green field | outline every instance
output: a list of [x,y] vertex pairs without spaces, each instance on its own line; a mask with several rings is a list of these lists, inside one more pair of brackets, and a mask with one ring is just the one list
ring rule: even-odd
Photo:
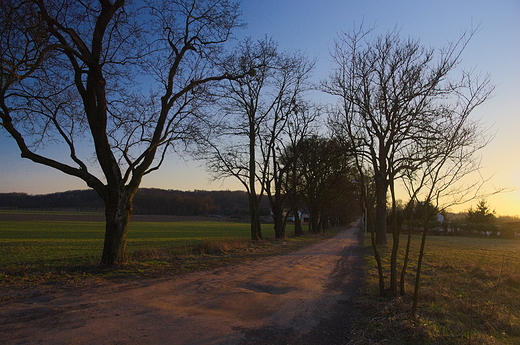
[[[56,265],[60,263],[91,263],[99,260],[103,248],[104,222],[68,221],[0,221],[0,268],[6,269],[21,266],[31,266],[44,264],[51,265]],[[129,231],[128,250],[129,255],[153,249],[165,252],[172,253],[210,241],[230,241],[249,238],[249,224],[241,223],[214,221],[186,221],[182,222],[131,222]],[[263,226],[263,236],[273,236],[272,225]]]

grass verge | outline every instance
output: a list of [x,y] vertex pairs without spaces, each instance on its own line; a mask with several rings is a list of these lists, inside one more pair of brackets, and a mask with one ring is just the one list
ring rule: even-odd
[[[417,319],[410,318],[411,298],[419,241],[419,237],[414,237],[413,244],[414,251],[406,287],[408,294],[398,298],[378,298],[377,272],[369,241],[366,239],[365,255],[367,262],[367,279],[361,295],[356,304],[357,317],[350,344],[520,344],[520,261],[520,241],[499,239],[456,237],[430,237],[427,241],[425,261],[423,267],[419,304],[419,314]],[[389,258],[389,248],[381,248],[385,258]]]
[[[139,222],[131,223],[128,246],[128,259],[124,266],[111,269],[100,269],[97,265],[102,251],[104,224],[99,222],[57,221],[1,221],[0,226],[0,287],[8,289],[39,284],[50,284],[74,282],[87,278],[114,279],[136,279],[153,278],[184,273],[235,264],[246,260],[293,251],[331,236],[338,231],[331,231],[322,236],[306,236],[281,240],[274,240],[272,226],[266,225],[263,230],[266,240],[258,242],[249,241],[249,224],[212,221],[202,222],[191,221],[185,222]],[[287,228],[287,234],[291,233],[293,229]]]

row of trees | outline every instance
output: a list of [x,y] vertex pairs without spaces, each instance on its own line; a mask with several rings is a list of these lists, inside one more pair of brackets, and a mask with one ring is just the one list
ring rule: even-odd
[[[487,76],[481,77],[471,72],[461,71],[458,79],[448,78],[454,73],[460,61],[460,57],[474,32],[464,35],[457,41],[439,50],[423,47],[418,40],[401,38],[397,30],[371,39],[370,32],[362,29],[341,35],[332,54],[337,68],[323,85],[325,91],[340,98],[330,120],[336,137],[342,139],[353,149],[364,195],[363,199],[369,213],[369,226],[373,227],[373,247],[379,270],[380,295],[399,295],[399,261],[404,262],[401,268],[401,277],[406,274],[409,243],[403,261],[398,258],[401,228],[395,216],[391,220],[392,248],[390,262],[390,281],[387,286],[378,247],[387,243],[387,197],[389,192],[392,214],[396,214],[398,182],[409,196],[408,212],[412,212],[419,205],[431,205],[422,212],[424,230],[435,214],[447,207],[473,198],[482,180],[469,181],[468,176],[479,169],[479,160],[474,156],[487,142],[478,123],[470,118],[472,111],[489,97],[493,89]],[[427,231],[424,231],[416,270],[416,288],[418,289]],[[367,193],[369,184],[373,184],[373,196]]]
[[201,110],[206,114],[215,112],[221,115],[206,117],[207,124],[198,143],[196,156],[205,162],[215,178],[237,178],[249,195],[249,211],[251,218],[251,239],[262,240],[259,207],[261,200],[266,197],[269,201],[277,239],[285,237],[285,226],[288,214],[295,216],[296,236],[302,233],[298,214],[304,207],[310,214],[310,232],[319,233],[332,219],[344,221],[347,211],[346,207],[340,208],[354,193],[349,183],[354,177],[350,149],[336,140],[318,136],[319,117],[322,110],[305,99],[306,94],[312,87],[309,81],[314,64],[300,53],[280,52],[275,42],[268,38],[256,41],[247,37],[225,61],[224,70],[232,73],[253,68],[256,73],[243,78],[231,80],[219,85],[214,92],[215,103]]
[[[400,226],[395,218],[392,222],[392,252],[390,260],[390,284],[386,283],[378,246],[387,244],[387,197],[390,192],[391,207],[395,214],[399,184],[409,193],[410,205],[431,204],[438,210],[472,197],[480,181],[464,184],[461,179],[479,168],[474,154],[486,143],[478,123],[470,119],[471,112],[488,98],[492,90],[488,77],[462,71],[457,78],[447,78],[457,70],[461,55],[474,32],[439,50],[423,47],[418,40],[401,38],[398,31],[375,37],[364,28],[339,35],[332,53],[335,70],[317,88],[310,83],[314,63],[299,53],[281,52],[272,39],[245,39],[230,54],[224,50],[235,29],[241,28],[238,3],[221,0],[153,0],[131,3],[120,0],[77,1],[11,0],[2,2],[0,101],[1,126],[15,139],[23,157],[79,178],[98,193],[105,205],[106,233],[101,264],[109,266],[123,262],[133,201],[143,176],[158,169],[172,150],[188,150],[206,163],[215,178],[237,177],[248,193],[252,240],[261,240],[260,203],[264,197],[269,200],[277,237],[284,237],[286,217],[306,207],[311,215],[311,232],[318,232],[328,225],[346,221],[347,210],[366,210],[380,276],[380,294],[397,296]],[[308,101],[308,91],[318,88],[339,99],[335,106],[320,106]],[[46,142],[63,143],[69,157],[61,159],[41,148]],[[418,283],[425,240],[423,236],[416,276]],[[324,136],[320,117],[326,116],[330,135]],[[301,234],[300,220],[296,217],[295,234]],[[431,215],[425,212],[425,227]]]
[[[242,27],[238,4],[230,1],[205,0],[153,1],[133,3],[106,0],[79,2],[70,0],[50,1],[39,0],[15,1],[2,1],[0,100],[2,126],[16,142],[23,157],[80,178],[99,195],[105,204],[106,234],[101,264],[108,266],[124,262],[129,220],[132,213],[134,197],[144,176],[158,169],[172,150],[182,150],[186,145],[197,142],[197,156],[206,159],[217,177],[236,176],[242,181],[250,197],[251,235],[253,239],[261,239],[259,216],[260,201],[266,192],[273,206],[278,236],[284,237],[283,221],[280,216],[284,197],[283,176],[289,167],[281,168],[279,156],[285,151],[281,136],[289,137],[293,146],[309,134],[308,127],[316,119],[317,110],[302,100],[302,92],[309,89],[308,79],[313,65],[300,54],[279,53],[273,40],[265,39],[257,42],[246,38],[233,53],[226,53],[225,48],[235,29]],[[66,153],[64,158],[44,149],[47,143],[62,144]]]

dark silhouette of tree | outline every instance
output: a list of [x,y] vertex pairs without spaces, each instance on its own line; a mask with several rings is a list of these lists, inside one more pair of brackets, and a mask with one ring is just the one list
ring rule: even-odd
[[466,217],[466,222],[472,224],[477,224],[490,225],[494,224],[496,219],[495,212],[491,210],[486,200],[482,198],[478,203],[474,210],[472,206],[468,211]]
[[356,199],[357,187],[354,182],[355,171],[350,153],[347,147],[340,145],[337,141],[316,136],[312,136],[300,141],[296,147],[289,147],[284,156],[284,160],[288,165],[287,170],[292,171],[291,166],[295,167],[295,176],[299,177],[294,179],[290,173],[287,177],[287,191],[292,199],[301,200],[301,206],[308,209],[310,217],[310,233],[319,233],[332,222],[333,226],[346,221],[345,216],[348,212],[348,206]]
[[[223,45],[230,38],[233,29],[240,26],[238,5],[230,1],[192,0],[132,2],[99,0],[86,2],[68,0],[52,1],[35,0],[31,1],[2,1],[1,40],[0,113],[1,125],[16,142],[23,157],[79,178],[98,193],[105,205],[106,229],[101,265],[110,266],[124,262],[129,222],[132,211],[132,202],[143,177],[160,167],[167,153],[179,143],[192,140],[198,122],[194,117],[195,110],[208,101],[208,92],[213,84],[223,80],[242,77],[250,71],[240,71],[239,75],[217,71]],[[46,143],[61,144],[69,157],[59,157],[43,148]],[[93,147],[93,153],[85,152],[86,147]]]
[[[477,137],[478,133],[468,119],[473,109],[484,102],[489,96],[493,88],[489,83],[489,77],[480,78],[472,72],[462,72],[460,80],[449,80],[449,76],[457,67],[462,53],[474,32],[464,35],[456,42],[437,51],[421,46],[418,40],[401,38],[397,30],[371,39],[368,32],[362,29],[341,35],[336,44],[333,57],[337,67],[327,82],[322,85],[326,92],[339,97],[339,104],[336,111],[330,119],[331,128],[337,137],[349,143],[358,157],[357,161],[368,165],[372,171],[376,192],[376,205],[374,225],[376,245],[387,244],[387,195],[390,190],[392,210],[396,213],[396,200],[395,183],[406,175],[414,179],[418,172],[426,170],[430,180],[438,181],[431,173],[450,159],[456,162],[458,150],[473,146],[473,137]],[[400,228],[396,222],[392,220],[392,252],[390,260],[390,295],[398,295],[397,257],[399,248]],[[448,143],[446,138],[454,139],[453,144]],[[450,175],[459,177],[464,174],[458,173]],[[443,175],[443,182],[448,179]],[[381,295],[388,292],[381,290]]]
[[[295,167],[287,163],[285,152],[289,146],[294,147],[307,136],[312,134],[316,120],[320,113],[320,109],[314,105],[307,104],[302,100],[297,100],[299,96],[299,91],[286,101],[286,105],[281,108],[281,116],[284,121],[273,121],[270,129],[271,139],[267,146],[271,151],[271,160],[268,178],[266,181],[266,192],[271,208],[276,238],[284,238],[288,214],[292,214],[295,219],[295,232],[299,235],[302,233],[301,222],[298,216],[298,209],[297,204],[293,204],[291,208],[291,212],[283,214],[290,195],[287,191],[287,185],[289,174],[294,178],[297,173],[293,175]],[[299,199],[292,199],[295,201]]]
[[301,103],[294,110],[294,114],[287,123],[286,136],[285,140],[280,143],[280,153],[277,157],[280,174],[275,179],[275,189],[283,198],[281,206],[285,205],[288,211],[283,222],[287,222],[287,217],[291,216],[294,220],[294,235],[299,236],[303,235],[302,221],[300,211],[303,204],[303,195],[300,191],[302,176],[304,172],[301,168],[301,161],[300,157],[304,148],[304,142],[310,137],[316,136],[317,129],[316,122],[320,115],[321,110],[319,106]]
[[[481,187],[485,182],[478,173],[476,180],[470,177],[480,169],[480,161],[477,156],[478,151],[484,147],[489,141],[479,123],[470,118],[472,107],[465,106],[435,119],[434,127],[439,131],[439,135],[433,135],[427,145],[418,143],[411,147],[411,151],[421,158],[420,163],[415,171],[407,170],[402,176],[402,182],[410,197],[409,208],[411,215],[422,216],[419,222],[422,233],[418,261],[415,270],[415,281],[412,308],[412,317],[416,317],[422,265],[425,254],[425,247],[428,231],[438,214],[443,214],[448,207],[471,200],[479,195]],[[468,92],[464,93],[463,104],[472,99],[478,104],[486,98],[490,89],[485,83],[475,88],[468,86]],[[404,283],[405,269],[410,248],[410,236],[409,234],[403,268],[401,272],[401,294],[404,294]],[[397,273],[392,272],[395,276],[391,283],[392,288],[396,283]],[[392,256],[397,258],[397,253],[392,251]]]
[[[331,128],[338,136],[349,142],[358,155],[362,156],[373,172],[376,189],[375,231],[377,244],[387,244],[386,230],[387,192],[394,189],[393,184],[407,170],[414,171],[423,158],[414,154],[410,149],[416,143],[424,146],[435,142],[436,136],[442,135],[434,126],[445,116],[463,111],[469,113],[489,96],[488,80],[479,80],[471,73],[464,73],[459,81],[449,80],[447,76],[457,68],[461,54],[473,33],[462,37],[455,43],[447,46],[438,51],[420,45],[419,40],[402,38],[396,30],[370,39],[370,31],[360,30],[340,35],[336,43],[332,56],[336,66],[328,81],[323,84],[323,91],[340,98],[337,110],[330,119]],[[477,90],[467,98],[462,94],[471,89]],[[393,240],[398,241],[397,234],[393,231]]]
[[262,240],[260,221],[260,202],[267,192],[275,218],[275,231],[278,238],[284,237],[283,225],[280,221],[282,200],[279,175],[283,174],[278,165],[278,156],[281,143],[286,135],[289,121],[293,118],[303,92],[307,89],[307,80],[314,65],[299,53],[292,54],[279,52],[275,43],[270,38],[257,41],[247,38],[240,44],[239,49],[226,60],[225,69],[234,72],[254,68],[255,74],[242,79],[230,80],[220,91],[217,112],[224,114],[224,119],[218,123],[209,124],[210,132],[198,156],[205,160],[209,169],[217,179],[231,177],[237,178],[249,194],[251,225],[251,239]]

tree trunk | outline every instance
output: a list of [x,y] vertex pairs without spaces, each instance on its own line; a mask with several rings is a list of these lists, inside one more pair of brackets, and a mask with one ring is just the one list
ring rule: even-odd
[[408,227],[408,232],[407,241],[404,259],[403,262],[400,279],[400,295],[403,296],[406,294],[405,287],[405,282],[408,264],[409,262],[409,257],[411,242],[412,226],[410,221],[410,223]]
[[329,217],[322,215],[320,218],[320,233],[324,233],[326,229],[327,230],[330,229]]
[[105,201],[105,212],[106,224],[104,246],[100,266],[104,266],[108,267],[116,265],[121,265],[126,259],[126,250],[128,234],[128,225],[132,213],[133,203],[133,198],[138,188],[127,189],[126,187],[122,187],[122,192],[117,189],[109,193],[108,200]]
[[249,207],[250,211],[251,239],[255,241],[263,240],[261,229],[259,210],[259,202],[257,196],[253,193],[249,193]]
[[420,280],[422,268],[422,263],[424,258],[426,238],[427,238],[428,226],[428,221],[425,221],[423,227],[423,233],[421,238],[421,242],[419,255],[417,265],[414,290],[413,301],[411,311],[411,316],[415,319],[417,315],[418,303],[419,294],[420,286]]
[[384,275],[381,258],[376,244],[375,241],[375,235],[373,229],[371,231],[371,242],[375,260],[376,260],[378,272],[379,294],[380,298],[386,296],[385,282]]
[[303,233],[303,229],[301,223],[301,219],[297,207],[295,207],[293,211],[294,219],[294,234],[297,238],[297,236],[301,236],[305,233]]
[[[275,188],[274,195],[271,191],[271,185],[268,180],[265,190],[270,204],[274,225],[275,239],[284,239],[286,234],[285,233],[286,222],[283,213],[283,205],[281,189],[281,178],[275,178],[273,179]],[[272,164],[276,165],[276,161]]]
[[255,143],[256,137],[254,113],[249,115],[249,175],[248,179],[249,187],[249,202],[251,233],[251,239],[254,241],[258,241],[263,239],[261,232],[260,215],[259,216],[260,200],[256,193],[255,182],[256,184],[256,162]]
[[285,225],[282,206],[280,200],[278,196],[275,196],[275,198],[272,204],[273,219],[274,221],[275,238],[280,239],[286,238],[285,237]]
[[298,193],[297,183],[298,169],[296,163],[295,165],[296,159],[296,152],[295,154],[294,161],[291,166],[292,167],[291,180],[291,194],[292,198],[291,202],[292,206],[292,211],[294,218],[294,236],[301,236],[304,234],[301,222],[299,211],[299,203],[300,197]]
[[391,264],[390,290],[390,294],[395,297],[398,295],[398,285],[397,260],[399,248],[399,241],[400,231],[399,227],[397,223],[397,211],[394,186],[393,181],[390,184],[392,204],[392,241]]
[[375,239],[377,245],[382,245],[387,244],[386,227],[386,219],[387,215],[386,200],[387,185],[382,181],[376,181],[376,212],[374,225],[375,229]]
[[309,225],[310,229],[310,232],[314,234],[318,234],[320,231],[320,223],[321,225],[320,215],[316,208],[310,205],[309,209],[310,221]]

